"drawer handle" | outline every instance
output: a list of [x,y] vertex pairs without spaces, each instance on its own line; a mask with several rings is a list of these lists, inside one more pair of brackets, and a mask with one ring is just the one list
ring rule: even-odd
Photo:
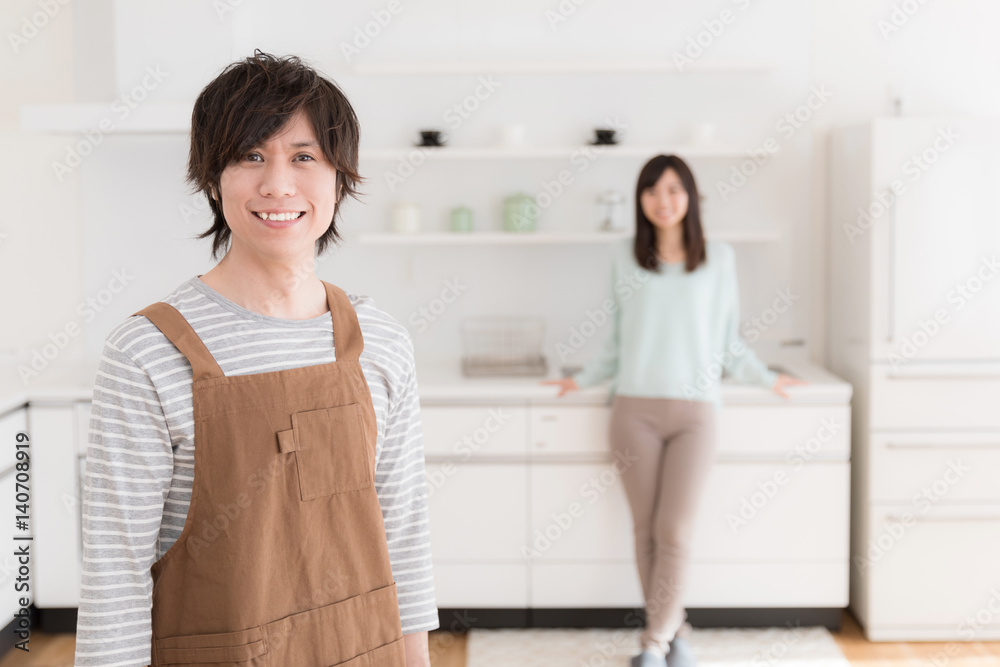
[[[985,516],[963,516],[941,517],[918,517],[910,516],[911,520],[929,523],[937,523],[960,522],[972,521],[979,522],[1000,522],[1000,515],[992,516],[987,515]],[[887,515],[884,522],[892,521],[900,523],[904,521],[903,517],[899,515]]]
[[1000,448],[1000,442],[990,443],[991,442],[980,443],[907,443],[887,442],[885,447],[895,449],[938,449],[942,450],[965,449],[995,449]]
[[957,363],[923,364],[916,367],[901,366],[893,371],[887,372],[885,377],[890,380],[923,379],[961,379],[970,378],[987,380],[992,379],[1000,379],[1000,364],[985,362],[976,364],[975,363]]

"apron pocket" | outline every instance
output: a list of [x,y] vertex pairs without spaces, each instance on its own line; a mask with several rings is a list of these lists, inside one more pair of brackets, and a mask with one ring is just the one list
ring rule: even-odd
[[237,666],[257,664],[257,661],[249,662],[254,658],[268,652],[260,626],[250,629],[231,632],[176,636],[153,640],[157,665],[188,665],[211,664],[215,667]]
[[363,431],[359,403],[355,402],[347,405],[294,413],[292,417],[292,442],[289,447],[294,448],[301,500],[308,500],[329,495],[371,487],[374,482],[374,474],[369,457],[369,447]]

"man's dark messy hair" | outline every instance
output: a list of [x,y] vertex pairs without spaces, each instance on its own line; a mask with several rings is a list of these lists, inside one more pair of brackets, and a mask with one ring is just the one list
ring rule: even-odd
[[358,197],[358,187],[364,179],[358,173],[359,124],[352,106],[337,85],[294,56],[276,57],[256,49],[253,56],[231,64],[203,89],[195,102],[191,119],[191,141],[186,180],[193,185],[194,193],[205,193],[214,216],[213,226],[196,238],[213,237],[212,256],[215,260],[228,246],[232,233],[224,219],[220,192],[220,176],[227,166],[242,159],[253,149],[281,131],[295,112],[303,107],[311,122],[323,154],[336,170],[336,201],[330,227],[317,241],[316,254],[322,254],[331,241],[336,245],[343,239],[335,229],[339,208],[344,196]]

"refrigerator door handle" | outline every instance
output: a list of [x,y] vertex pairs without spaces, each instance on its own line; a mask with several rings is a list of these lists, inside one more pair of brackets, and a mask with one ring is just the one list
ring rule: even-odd
[[896,214],[898,195],[889,203],[888,236],[888,259],[887,294],[887,342],[893,343],[895,331],[895,285],[896,263]]

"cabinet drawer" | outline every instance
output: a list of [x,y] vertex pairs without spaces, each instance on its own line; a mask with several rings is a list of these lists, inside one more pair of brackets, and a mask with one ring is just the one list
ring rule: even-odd
[[[921,512],[913,504],[870,508],[871,522],[863,552],[855,557],[855,566],[868,568],[869,582],[869,623],[874,628],[942,628],[955,638],[972,639],[1000,633],[1000,614],[995,612],[997,601],[997,565],[1000,561],[1000,505],[935,506]],[[904,521],[907,511],[911,518]]]
[[845,460],[807,463],[797,467],[776,462],[716,463],[711,472],[699,506],[691,549],[692,558],[711,561],[723,560],[748,562],[787,561],[841,562],[846,569],[849,556],[850,494],[850,463]]
[[912,365],[894,371],[887,365],[872,365],[871,370],[870,429],[914,429],[919,428],[1000,430],[1000,410],[997,405],[1000,394],[1000,375],[974,375],[971,368],[967,376],[951,375],[962,371],[954,364],[943,371],[935,371],[932,364]]
[[591,454],[606,456],[610,453],[609,435],[610,407],[604,406],[557,406],[531,405],[530,410],[530,448],[532,455]]
[[947,504],[971,501],[1000,501],[1000,431],[967,433],[929,432],[925,433],[874,433],[870,434],[871,500],[877,502],[910,502],[923,493],[927,503],[936,502]]
[[[846,567],[849,552],[850,464],[847,460],[804,464],[799,469],[777,462],[716,462],[710,472],[700,500],[692,541],[692,558],[708,560],[781,561],[797,560],[842,561]],[[531,469],[531,517],[529,546],[535,562],[608,559],[627,560],[635,557],[631,513],[620,476],[614,472],[614,463],[533,463]]]
[[527,534],[527,463],[426,463],[426,470],[429,498],[429,521],[433,557],[448,560],[505,559],[516,561],[524,561],[522,553]]
[[421,420],[425,454],[429,456],[442,456],[462,460],[480,456],[506,456],[527,457],[527,408],[523,406],[502,405],[486,406],[449,406],[431,405],[421,407]]
[[464,563],[442,562],[435,558],[434,565],[434,579],[436,603],[439,608],[525,608],[529,607],[528,592],[528,563],[505,563],[501,562],[479,563]]
[[531,606],[536,607],[563,608],[599,608],[603,607],[618,608],[642,608],[644,604],[642,589],[635,563],[630,560],[616,563],[604,562],[578,562],[536,563],[532,565],[531,588]]
[[[848,603],[848,587],[849,567],[847,562],[807,563],[789,562],[769,563],[707,562],[695,560],[690,563],[685,598],[687,607],[846,607]],[[533,607],[605,607],[634,608],[644,606],[642,590],[635,563],[631,560],[626,562],[561,562],[532,564],[531,603]]]
[[817,406],[801,405],[726,406],[721,412],[718,421],[718,454],[723,455],[765,455],[782,458],[788,456],[827,458],[850,458],[850,410],[848,405]]

